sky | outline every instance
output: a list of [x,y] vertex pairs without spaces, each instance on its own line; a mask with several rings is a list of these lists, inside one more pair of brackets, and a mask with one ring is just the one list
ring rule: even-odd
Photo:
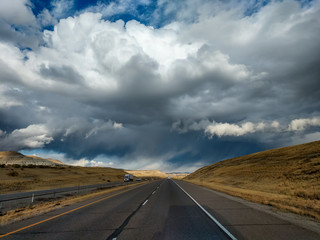
[[0,151],[19,151],[24,154],[58,159],[68,164],[87,166],[106,166],[128,169],[157,169],[167,172],[191,172],[201,167],[226,159],[264,150],[319,140],[320,132],[320,1],[292,0],[275,1],[259,0],[183,0],[45,0],[0,0]]

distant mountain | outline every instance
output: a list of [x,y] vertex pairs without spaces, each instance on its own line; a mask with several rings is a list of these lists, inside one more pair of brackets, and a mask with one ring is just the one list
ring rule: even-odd
[[35,156],[26,156],[18,152],[12,151],[2,151],[4,152],[0,152],[0,164],[11,165],[15,164],[23,166],[30,165],[50,166],[55,166],[64,165],[63,163],[57,160],[51,159],[46,159]]

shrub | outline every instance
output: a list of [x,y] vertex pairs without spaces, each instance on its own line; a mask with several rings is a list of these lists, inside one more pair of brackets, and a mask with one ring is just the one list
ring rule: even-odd
[[29,164],[25,167],[30,168],[36,168],[36,165],[30,164]]
[[9,176],[15,177],[19,175],[19,173],[13,170],[8,173],[6,174]]

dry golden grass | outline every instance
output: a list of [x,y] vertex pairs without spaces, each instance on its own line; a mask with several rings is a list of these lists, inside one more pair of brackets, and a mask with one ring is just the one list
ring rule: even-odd
[[39,165],[64,165],[62,162],[54,159],[45,159],[37,156],[31,155],[33,156],[26,156],[18,152],[12,151],[1,151],[0,154],[0,164],[11,164],[26,165],[30,164]]
[[45,167],[41,166],[25,167],[14,165],[1,165],[0,170],[0,194],[12,192],[23,191],[40,190],[74,186],[78,186],[103,183],[112,182],[122,182],[125,174],[123,169],[118,169],[99,167],[83,167],[67,166]]
[[126,172],[135,176],[135,177],[146,178],[167,178],[168,176],[167,174],[162,172],[158,170],[126,170]]
[[9,211],[4,215],[0,216],[0,226],[8,224],[13,222],[18,221],[49,212],[50,212],[59,208],[79,202],[83,201],[106,194],[132,187],[133,186],[142,184],[144,183],[136,183],[129,186],[125,186],[115,187],[108,189],[80,196],[73,196],[54,201],[46,202],[24,208],[17,209]]
[[169,177],[172,179],[176,179],[180,180],[184,178],[190,174],[182,173],[169,173],[168,176]]
[[187,176],[184,180],[223,192],[252,201],[273,206],[280,209],[289,211],[314,218],[320,221],[320,141],[310,143],[265,151],[223,161],[204,167]]

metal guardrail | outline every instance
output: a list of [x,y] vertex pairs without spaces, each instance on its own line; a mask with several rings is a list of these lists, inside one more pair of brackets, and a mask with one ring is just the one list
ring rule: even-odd
[[0,213],[2,214],[8,211],[29,206],[40,203],[45,201],[56,200],[68,196],[72,196],[86,194],[97,190],[109,188],[118,186],[122,186],[131,184],[134,182],[114,182],[116,183],[94,184],[96,185],[77,186],[64,188],[44,190],[41,191],[27,192],[12,194],[8,194],[0,195]]

